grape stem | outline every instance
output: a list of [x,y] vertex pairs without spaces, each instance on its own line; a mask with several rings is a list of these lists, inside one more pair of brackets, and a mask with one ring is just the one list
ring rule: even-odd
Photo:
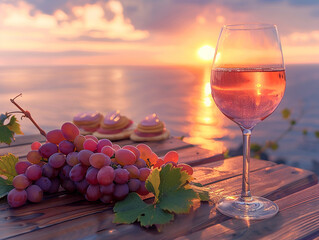
[[30,120],[39,131],[41,135],[44,135],[42,136],[46,137],[46,132],[41,128],[40,127],[35,121],[32,117],[30,112],[25,110],[15,101],[18,97],[22,96],[22,93],[19,94],[15,97],[12,99],[9,100],[20,110],[22,114],[25,114],[21,117],[26,117],[30,119]]

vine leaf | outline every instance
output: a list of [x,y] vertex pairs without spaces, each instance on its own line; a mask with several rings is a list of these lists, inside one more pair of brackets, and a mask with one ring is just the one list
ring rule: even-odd
[[[23,133],[20,128],[20,124],[19,124],[17,119],[14,115],[6,114],[1,114],[0,117],[0,142],[1,142],[8,144],[9,146],[14,139],[14,134],[23,134]],[[6,120],[10,120],[9,121],[6,125],[5,122]]]
[[0,198],[1,198],[7,195],[10,190],[13,189],[12,182],[13,178],[17,175],[17,173],[15,169],[15,166],[19,159],[12,154],[10,153],[6,155],[0,157]]
[[[151,204],[146,203],[141,199],[137,193],[131,193],[122,201],[116,203],[113,209],[115,213],[114,223],[122,223],[129,224],[138,221],[141,226],[148,227],[156,224],[158,231],[161,231],[162,225],[168,223],[174,219],[174,214],[189,213],[190,210],[193,204],[193,199],[199,199],[203,201],[209,201],[209,194],[203,190],[199,190],[201,186],[193,186],[189,184],[192,177],[180,168],[173,167],[172,164],[168,164],[161,168],[157,168],[153,169],[146,181],[145,186],[149,192],[153,193],[155,197],[154,202]],[[196,187],[196,191],[192,189]]]

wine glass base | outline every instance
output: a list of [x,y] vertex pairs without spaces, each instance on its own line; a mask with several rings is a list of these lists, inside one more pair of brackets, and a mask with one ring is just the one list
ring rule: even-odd
[[230,217],[249,220],[256,220],[265,219],[275,216],[279,210],[279,207],[273,202],[269,200],[262,197],[257,197],[253,196],[249,201],[243,201],[241,197],[239,195],[233,196],[226,197],[220,200],[217,205],[217,209],[223,214]]

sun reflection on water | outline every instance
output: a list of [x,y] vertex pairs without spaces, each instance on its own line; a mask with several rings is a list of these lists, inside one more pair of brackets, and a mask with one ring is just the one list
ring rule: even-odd
[[204,148],[209,149],[217,153],[223,153],[226,149],[226,145],[221,141],[216,141],[213,139],[219,139],[231,133],[225,127],[224,118],[214,103],[211,95],[210,78],[210,72],[209,68],[206,68],[202,78],[199,82],[200,86],[200,91],[198,91],[199,96],[194,96],[193,95],[194,99],[199,99],[196,102],[196,106],[193,114],[189,113],[189,115],[194,115],[195,119],[190,125],[189,133],[189,137],[185,138],[185,141],[195,144],[199,145]]

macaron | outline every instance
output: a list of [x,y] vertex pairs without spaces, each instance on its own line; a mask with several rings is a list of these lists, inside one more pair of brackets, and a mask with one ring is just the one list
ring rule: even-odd
[[100,127],[92,134],[98,138],[104,138],[108,139],[112,141],[116,140],[120,140],[129,138],[134,129],[133,126],[133,121],[127,117],[122,115],[121,114],[119,110],[108,112],[105,116],[100,122]]
[[137,126],[133,133],[131,134],[130,139],[137,142],[146,141],[160,141],[169,138],[170,134],[169,130],[167,129],[166,128],[164,122],[160,120],[157,114],[153,113],[145,117]]
[[74,116],[73,119],[73,123],[79,128],[80,132],[80,134],[84,135],[91,134],[97,130],[100,126],[101,119],[103,119],[103,115],[100,113],[96,111],[95,112],[91,111],[86,111],[88,112],[81,112]]

